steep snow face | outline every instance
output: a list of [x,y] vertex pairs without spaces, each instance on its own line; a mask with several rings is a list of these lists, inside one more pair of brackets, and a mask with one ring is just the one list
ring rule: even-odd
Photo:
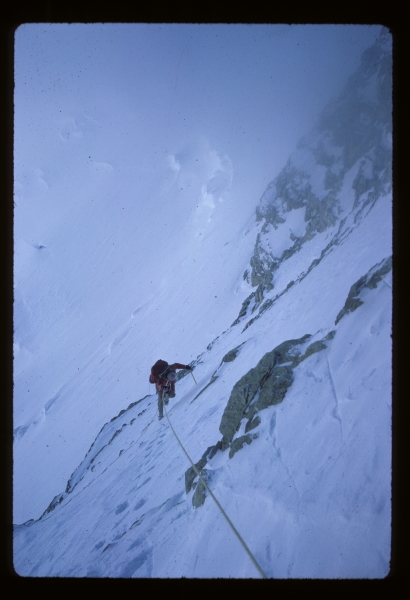
[[[91,348],[86,366],[57,390],[31,419],[16,420],[15,435],[19,456],[34,464],[43,457],[37,447],[30,459],[30,450],[40,435],[44,446],[63,434],[62,428],[49,434],[43,424],[53,418],[70,421],[74,405],[80,426],[65,431],[77,462],[62,453],[53,461],[54,491],[36,498],[36,518],[14,526],[14,566],[24,576],[123,577],[260,577],[256,569],[205,488],[205,481],[232,521],[267,577],[381,578],[389,572],[391,530],[391,201],[390,90],[379,91],[389,83],[390,47],[388,35],[383,34],[365,56],[359,70],[310,135],[303,139],[284,170],[267,189],[255,214],[224,238],[218,215],[227,215],[225,198],[230,182],[230,161],[210,152],[203,177],[186,177],[195,153],[175,154],[167,162],[172,176],[167,185],[196,181],[198,204],[185,223],[190,252],[187,258],[186,246],[174,247],[178,270],[168,262],[155,293],[138,303],[115,295],[107,282],[107,297],[118,302],[118,314],[104,324],[110,343]],[[139,369],[146,374],[157,357],[191,363],[195,379],[183,372],[176,384],[177,396],[167,405],[168,418],[157,421],[157,396],[130,377],[134,356],[140,357]],[[184,344],[176,358],[166,340],[176,318],[189,313],[193,304],[197,307],[194,332],[204,328],[209,335],[193,358]],[[191,259],[203,270],[193,289],[173,284],[173,274],[184,281],[194,272],[188,267]],[[235,297],[234,306],[218,322],[211,301]],[[225,279],[208,277],[207,263],[222,259]],[[144,326],[159,309],[166,317],[160,333]],[[23,500],[28,469],[19,467],[14,479]],[[23,318],[36,308],[21,294],[20,335],[24,332]],[[359,97],[364,118],[346,122],[349,109]],[[34,260],[53,260],[44,253],[46,244],[40,241],[33,250]],[[200,473],[200,479],[175,439],[170,423]],[[21,344],[17,335],[18,353],[28,352],[25,368],[29,369],[30,341]],[[350,147],[349,129],[338,130],[339,119],[358,136]],[[141,356],[141,335],[151,355]],[[91,434],[85,443],[81,438],[85,430]]]
[[[152,191],[144,179],[142,184],[126,162],[120,169],[88,162],[83,137],[67,140],[67,190],[61,190],[45,175],[51,188],[46,195],[30,196],[38,182],[28,182],[16,197],[14,341],[14,405],[15,455],[14,474],[16,520],[21,521],[42,513],[52,497],[61,490],[70,474],[82,459],[96,431],[127,403],[143,397],[149,390],[148,375],[151,365],[159,358],[186,363],[191,360],[233,321],[247,292],[241,288],[241,273],[252,252],[254,240],[246,231],[246,222],[253,217],[250,210],[232,207],[228,197],[230,172],[229,160],[203,140],[176,157],[180,166],[177,172],[166,164]],[[103,143],[98,131],[85,132],[88,144]],[[29,224],[34,205],[38,212],[31,229]],[[80,186],[69,176],[70,171],[76,173]],[[56,462],[59,466],[56,476],[50,477]],[[82,195],[77,204],[71,197],[78,193]],[[237,210],[238,219],[232,219],[232,210]],[[87,435],[79,424],[87,423]],[[42,223],[41,214],[48,215]]]
[[[380,244],[375,232],[389,221],[390,207],[387,201],[378,206],[347,241],[327,257],[244,333],[237,327],[232,327],[193,363],[197,387],[188,374],[177,383],[177,398],[168,405],[169,417],[179,438],[268,577],[384,577],[389,570],[390,546],[391,395],[391,271],[384,260],[361,275],[363,266],[389,250],[389,242]],[[103,428],[84,459],[69,480],[65,492],[55,498],[41,519],[15,527],[15,566],[20,574],[33,576],[158,577],[259,577],[257,572],[213,502],[202,489],[195,475],[186,486],[189,464],[165,420],[157,422],[155,394],[127,408]],[[225,451],[219,442],[228,404],[241,377],[246,386],[249,366],[266,363],[266,353],[283,358],[275,368],[291,368],[290,383],[280,401],[274,399],[261,407],[260,398],[270,379],[256,384],[257,394],[249,400]],[[343,303],[338,289],[328,286],[329,271],[341,284],[352,278],[370,283],[376,271],[375,286],[355,285],[362,302],[335,323]],[[345,265],[353,253],[363,256],[346,275]],[[248,414],[259,403],[258,420]],[[350,296],[347,286],[342,285],[346,300]],[[252,418],[254,427],[245,428]]]

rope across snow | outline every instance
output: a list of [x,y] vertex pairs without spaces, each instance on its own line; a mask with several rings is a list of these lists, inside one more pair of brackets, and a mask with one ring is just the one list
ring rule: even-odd
[[230,527],[236,536],[246,552],[252,562],[258,571],[262,578],[267,579],[266,575],[256,560],[254,556],[250,550],[240,534],[231,521],[223,508],[213,493],[210,489],[206,482],[201,476],[198,470],[184,447],[173,427],[171,422],[165,405],[164,404],[164,408],[167,419],[173,433],[178,442],[189,461],[196,472],[200,480],[207,490]]

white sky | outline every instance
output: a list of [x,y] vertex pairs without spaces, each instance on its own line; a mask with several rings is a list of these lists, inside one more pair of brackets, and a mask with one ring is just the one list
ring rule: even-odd
[[[30,163],[34,153],[39,161],[47,161],[50,145],[56,126],[65,127],[67,119],[92,118],[102,132],[91,159],[110,163],[114,167],[128,162],[142,173],[156,177],[163,167],[166,153],[182,157],[194,154],[206,143],[232,162],[234,175],[232,190],[238,201],[249,201],[252,205],[284,164],[301,135],[309,131],[326,102],[337,93],[358,64],[362,51],[372,44],[380,30],[379,26],[198,25],[117,24],[28,24],[17,28],[15,40],[15,112],[17,165]],[[134,138],[134,152],[130,155],[124,141]],[[125,145],[127,149],[126,155],[120,151]]]

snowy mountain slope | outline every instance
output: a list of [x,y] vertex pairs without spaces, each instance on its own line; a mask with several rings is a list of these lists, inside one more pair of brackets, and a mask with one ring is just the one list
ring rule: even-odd
[[[232,220],[230,203],[219,200],[224,190],[214,188],[213,195],[202,192],[202,187],[220,172],[219,162],[208,157],[213,151],[200,146],[189,160],[196,162],[197,155],[201,166],[194,171],[182,165],[179,176],[190,176],[197,204],[180,211],[172,210],[159,224],[149,212],[138,211],[127,198],[121,220],[115,199],[123,190],[122,176],[114,170],[104,188],[91,192],[70,218],[68,228],[63,222],[43,235],[40,249],[30,246],[16,231],[15,290],[15,356],[14,429],[16,434],[14,484],[22,493],[16,496],[16,520],[24,520],[42,513],[52,497],[61,490],[69,475],[82,459],[96,431],[126,404],[144,396],[149,390],[146,375],[158,355],[171,356],[178,350],[175,360],[185,363],[192,359],[224,328],[232,322],[246,293],[240,284],[244,264],[249,260],[254,240],[243,232],[245,219]],[[158,189],[160,214],[164,212],[167,194]],[[59,466],[55,481],[49,475],[57,458]],[[83,148],[79,146],[79,158],[74,170],[80,173]],[[91,436],[87,438],[78,423],[85,423]]]
[[[391,274],[390,270],[375,289],[369,289],[363,305],[353,312],[304,341],[305,348],[323,339],[318,349],[295,367],[293,381],[282,402],[259,411],[261,423],[251,431],[252,442],[229,458],[228,452],[218,451],[207,464],[205,470],[208,483],[254,553],[267,576],[273,577],[379,577],[387,574],[390,548],[390,370],[385,368],[390,348],[390,297]],[[158,423],[155,412],[156,398],[151,395],[121,414],[103,429],[86,459],[73,476],[62,501],[38,520],[16,528],[15,564],[21,574],[36,575],[175,577],[252,577],[259,576],[209,498],[197,511],[191,504],[196,490],[185,494],[185,472],[189,466],[165,420]],[[248,339],[234,361],[223,363],[224,372],[200,397],[188,376],[178,383],[178,397],[169,408],[171,421],[194,461],[221,437],[219,431],[228,392],[240,372],[264,352],[271,336],[265,335],[264,344]],[[217,366],[226,347],[221,342],[195,370],[198,386],[204,385],[213,365]],[[235,436],[236,440],[245,434],[244,422]]]
[[[391,407],[391,188],[388,134],[391,129],[388,93],[373,120],[363,120],[353,147],[361,149],[349,163],[351,148],[336,143],[335,129],[315,129],[264,195],[254,218],[241,231],[232,231],[228,245],[238,248],[233,259],[231,251],[225,280],[215,277],[215,295],[225,300],[236,293],[236,312],[211,325],[218,335],[191,360],[197,385],[188,373],[177,382],[177,396],[168,407],[169,417],[179,437],[268,577],[383,577],[388,573],[390,555]],[[119,326],[109,348],[95,350],[86,368],[44,406],[44,417],[51,418],[54,410],[70,412],[70,406],[59,399],[83,394],[91,376],[93,398],[115,396],[116,407],[86,401],[78,420],[90,419],[94,433],[71,473],[40,518],[15,526],[14,564],[18,573],[31,576],[164,577],[256,577],[260,576],[191,468],[165,420],[157,422],[155,393],[131,393],[127,376],[135,356],[141,356],[135,321],[140,326],[160,307],[170,320],[174,310],[189,311],[185,291],[168,281],[162,281],[163,291],[139,306],[124,327]],[[335,125],[359,93],[368,101],[369,91],[380,88],[387,75],[388,46],[384,35],[367,54],[360,69],[326,118]],[[191,256],[203,262],[216,260],[224,239],[215,212],[206,232],[209,237],[190,245]],[[208,302],[200,302],[203,286],[190,292],[200,326],[208,327],[214,312]],[[168,358],[172,353],[163,336],[146,328],[148,348],[161,347],[161,357]],[[17,443],[28,443],[30,436],[44,435],[39,424],[16,430]],[[315,151],[330,137],[328,156],[335,157],[326,167]],[[303,149],[303,172],[288,167]],[[327,167],[340,177],[325,190]],[[178,266],[185,281],[183,253],[181,249]],[[77,458],[85,444],[74,443]],[[247,276],[242,278],[243,267],[248,262]]]

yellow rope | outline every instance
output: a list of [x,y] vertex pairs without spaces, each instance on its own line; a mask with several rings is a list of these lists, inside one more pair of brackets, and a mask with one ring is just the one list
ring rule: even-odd
[[218,507],[224,517],[235,534],[245,550],[254,565],[260,574],[262,578],[267,579],[266,575],[258,563],[243,539],[214,495],[203,478],[201,476],[198,470],[185,449],[182,443],[178,437],[172,425],[167,411],[164,402],[164,407],[165,413],[172,431],[174,434],[178,442],[201,481],[206,488]]

